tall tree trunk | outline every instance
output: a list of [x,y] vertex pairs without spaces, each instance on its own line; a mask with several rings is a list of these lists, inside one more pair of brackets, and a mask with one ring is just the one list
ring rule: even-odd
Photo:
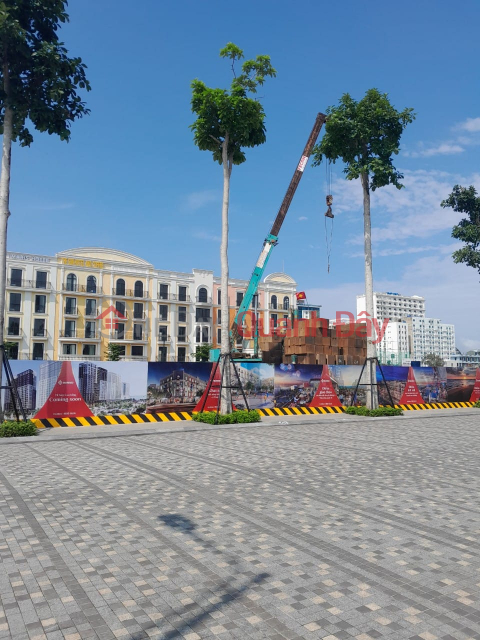
[[[229,139],[228,132],[225,136],[222,147],[223,173],[223,192],[222,215],[222,231],[220,252],[221,266],[221,353],[224,354],[230,353],[231,349],[230,342],[230,326],[228,293],[229,271],[228,260],[229,202],[230,180],[232,165],[232,161],[228,154],[228,143]],[[222,414],[228,413],[232,411],[231,388],[231,377],[230,364],[222,370],[224,388],[222,390],[220,409]]]
[[[6,104],[4,116],[4,125],[0,182],[0,336],[1,344],[4,344],[5,309],[6,293],[6,268],[7,246],[7,227],[9,215],[10,178],[11,156],[11,148],[13,133],[13,111],[9,105],[8,99],[10,94],[9,77],[9,70],[6,58],[6,52],[4,52],[3,70],[4,80],[4,89],[6,96]],[[3,350],[0,350],[0,388],[2,384],[3,370]],[[0,423],[4,418],[3,405],[0,401]]]
[[373,342],[376,338],[376,331],[371,320],[374,316],[373,285],[371,232],[370,198],[369,179],[368,173],[361,173],[361,179],[363,190],[364,218],[364,240],[365,262],[365,293],[367,318],[371,321],[366,325],[371,327],[367,334],[367,364],[365,369],[366,375],[366,405],[368,409],[378,408],[378,397],[376,383],[376,365],[374,361],[369,359],[377,357],[376,346]]

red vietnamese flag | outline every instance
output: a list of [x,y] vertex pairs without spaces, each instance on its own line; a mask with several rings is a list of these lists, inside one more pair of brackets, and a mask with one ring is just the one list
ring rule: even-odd
[[323,364],[322,373],[319,385],[309,407],[341,406],[342,406],[334,389],[329,373],[328,366]]
[[35,416],[35,419],[74,417],[92,417],[93,414],[85,402],[81,395],[74,377],[71,362],[65,360],[62,365],[58,378],[47,400],[43,406]]
[[470,400],[470,402],[475,402],[480,401],[480,368],[478,368],[476,372],[476,377],[474,386]]
[[413,368],[410,366],[408,374],[406,385],[404,391],[400,400],[398,404],[424,404],[424,401],[418,389],[417,384],[415,380]]
[[303,290],[302,292],[297,292],[295,295],[297,300],[305,300],[306,298],[306,294]]

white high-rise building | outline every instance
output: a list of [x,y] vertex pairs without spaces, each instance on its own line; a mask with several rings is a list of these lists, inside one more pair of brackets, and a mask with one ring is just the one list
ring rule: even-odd
[[[385,319],[389,319],[388,324],[382,339],[377,345],[377,354],[380,361],[385,364],[406,364],[413,360],[421,361],[426,354],[432,353],[446,360],[455,352],[455,332],[454,325],[442,323],[439,319],[425,318],[425,299],[419,295],[409,296],[404,296],[398,293],[388,292],[374,292],[374,315],[381,328]],[[365,295],[357,295],[357,321],[365,320]]]

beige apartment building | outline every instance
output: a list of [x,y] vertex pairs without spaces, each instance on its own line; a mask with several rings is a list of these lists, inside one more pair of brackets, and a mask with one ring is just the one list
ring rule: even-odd
[[[203,343],[217,344],[220,319],[218,305],[220,280],[212,271],[195,269],[190,273],[160,270],[141,258],[121,251],[105,248],[87,247],[62,251],[52,256],[8,252],[7,258],[7,289],[5,331],[4,340],[10,344],[10,357],[22,359],[63,360],[105,360],[109,344],[119,344],[123,360],[193,361],[196,346]],[[289,275],[277,273],[266,277],[259,290],[259,313],[266,327],[287,316],[295,305],[296,282]],[[248,281],[232,279],[228,286],[232,318],[247,287]]]

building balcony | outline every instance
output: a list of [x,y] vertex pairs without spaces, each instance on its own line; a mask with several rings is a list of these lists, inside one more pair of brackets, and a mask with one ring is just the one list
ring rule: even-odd
[[79,311],[78,307],[74,306],[76,307],[65,307],[64,310],[64,314],[73,317],[78,317],[79,313]]
[[46,330],[32,329],[32,336],[33,338],[42,339],[46,339],[48,338],[48,334]]
[[62,354],[58,356],[58,360],[61,361],[91,361],[100,360],[100,357],[96,355],[84,355],[78,354],[70,355]]
[[180,344],[188,344],[189,341],[187,336],[178,336],[177,339],[177,343]]
[[51,283],[47,283],[39,282],[32,280],[28,280],[24,279],[20,280],[9,278],[11,279],[7,279],[7,288],[20,288],[41,290],[45,291],[53,289]]
[[73,330],[64,330],[60,332],[60,336],[59,336],[61,340],[91,340],[100,341],[101,336],[99,331]]
[[95,309],[93,310],[88,310],[90,311],[85,310],[85,314],[84,312],[85,317],[90,318],[97,318],[101,313],[102,312],[96,309]]
[[196,303],[203,304],[207,304],[211,305],[212,303],[212,298],[210,297],[197,296],[195,300],[196,300]]
[[204,317],[196,318],[195,321],[196,324],[211,324],[213,319],[213,318],[209,316],[210,317]]
[[[50,360],[49,356],[48,355],[44,353],[42,357],[43,358],[41,358],[37,356],[34,357],[33,353],[29,353],[25,354],[24,353],[20,353],[16,359],[21,360]],[[9,358],[10,360],[14,358]]]
[[184,303],[190,303],[191,301],[191,296],[189,295],[181,296],[178,294],[168,293],[170,294],[160,294],[157,296],[157,300],[162,301],[164,301],[177,302],[181,304]]
[[166,334],[161,333],[161,334],[158,335],[158,342],[161,343],[170,343],[171,341],[171,336]]
[[172,362],[176,361],[176,359],[175,357],[171,355],[167,355],[166,357],[157,356],[156,361],[159,362]]
[[16,338],[16,339],[20,339],[24,337],[24,332],[20,329],[13,328],[9,327],[6,328],[6,333],[7,337]]
[[120,361],[139,361],[143,362],[148,361],[148,357],[146,356],[136,356],[128,355],[126,356],[120,356]]
[[[135,313],[134,311],[133,316],[133,321],[145,321],[147,318],[147,316],[146,312],[140,312]],[[127,316],[126,316],[124,317],[129,317]]]
[[103,290],[99,287],[93,287],[79,284],[63,283],[62,286],[62,292],[66,292],[68,293],[72,292],[77,293],[82,293],[94,296],[103,296],[104,294]]
[[145,299],[148,298],[148,293],[144,291],[142,292],[129,289],[120,290],[112,289],[112,296],[116,297],[127,298]]
[[132,331],[112,331],[110,336],[110,340],[117,341],[125,342],[144,343],[148,343],[148,335],[143,332],[139,334]]

